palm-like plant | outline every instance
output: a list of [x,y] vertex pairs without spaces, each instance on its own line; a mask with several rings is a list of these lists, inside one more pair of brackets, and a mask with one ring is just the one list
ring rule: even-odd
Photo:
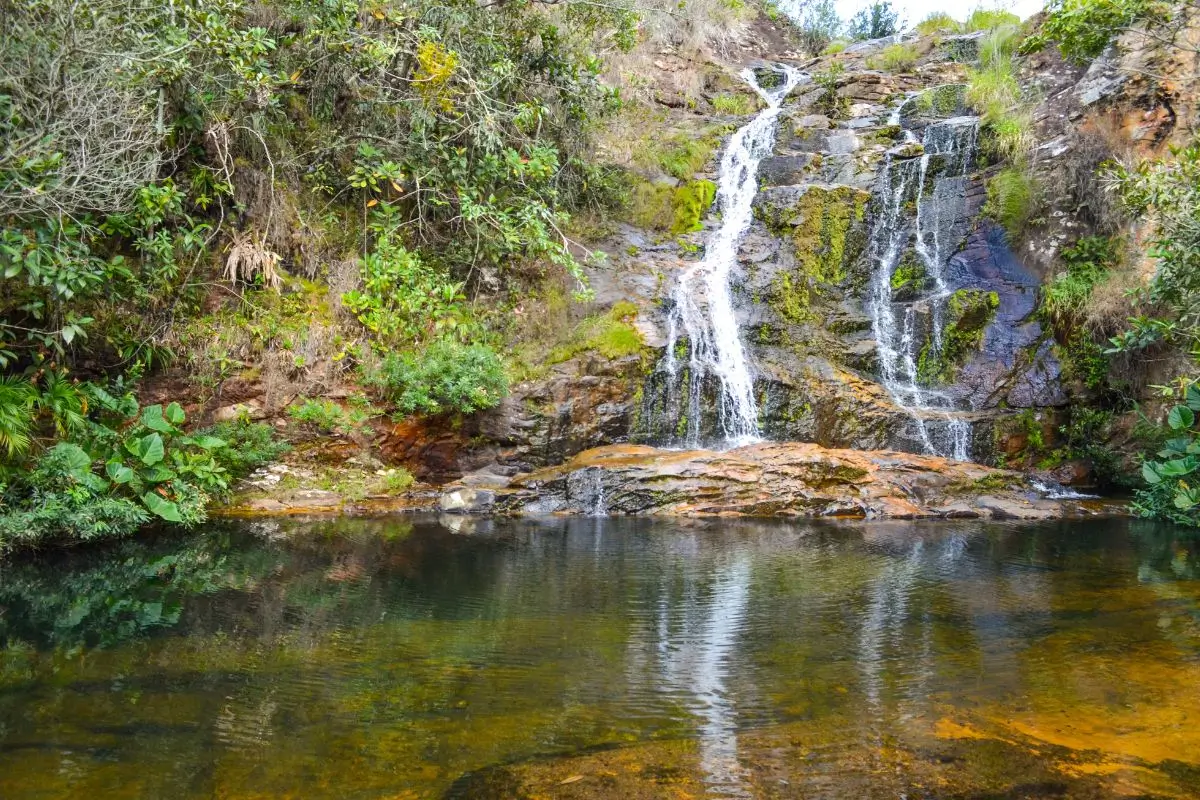
[[1,376],[0,381],[0,449],[7,458],[11,459],[27,452],[31,444],[31,435],[34,419],[34,406],[37,396],[35,389],[26,379],[16,376]]

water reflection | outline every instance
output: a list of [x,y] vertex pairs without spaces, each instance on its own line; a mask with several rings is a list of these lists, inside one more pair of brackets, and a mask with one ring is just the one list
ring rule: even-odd
[[319,797],[887,797],[1197,795],[1200,785],[1200,547],[1179,530],[1119,521],[1035,525],[604,520],[468,521],[451,531],[434,519],[221,524],[193,537],[145,540],[0,566],[0,797],[292,796]]

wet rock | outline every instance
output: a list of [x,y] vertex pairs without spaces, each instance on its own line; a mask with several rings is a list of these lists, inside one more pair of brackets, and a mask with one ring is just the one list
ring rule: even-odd
[[439,499],[438,507],[442,512],[450,514],[461,514],[484,513],[491,510],[496,500],[496,492],[489,489],[483,489],[466,486],[458,486],[445,491]]
[[945,459],[885,451],[832,450],[815,445],[763,443],[721,452],[703,450],[671,451],[635,446],[614,446],[587,451],[565,464],[517,477],[510,488],[497,494],[494,510],[509,514],[548,513],[588,514],[601,496],[605,513],[638,515],[725,516],[843,516],[907,519],[973,515],[986,518],[1037,519],[1062,516],[1077,509],[1072,504],[1039,499],[1019,474]]
[[759,175],[759,185],[763,187],[791,185],[803,182],[809,176],[815,160],[818,167],[820,163],[819,156],[812,154],[803,154],[799,155],[766,157],[760,162]]
[[247,419],[255,421],[266,419],[268,415],[266,411],[258,400],[251,400],[245,403],[238,403],[218,408],[212,413],[213,422],[229,422],[241,419]]

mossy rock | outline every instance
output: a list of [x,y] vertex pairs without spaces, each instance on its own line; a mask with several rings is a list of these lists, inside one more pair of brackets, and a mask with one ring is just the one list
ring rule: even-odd
[[917,367],[918,380],[925,385],[948,384],[954,381],[958,371],[982,345],[985,330],[994,318],[1000,302],[998,292],[973,289],[960,289],[952,294],[947,302],[945,326],[940,351],[932,340],[926,342],[919,355]]
[[927,89],[904,103],[901,109],[900,114],[902,125],[913,119],[948,119],[969,113],[969,107],[966,101],[967,84],[945,84]]
[[909,250],[905,255],[892,274],[890,282],[894,301],[909,302],[926,289],[928,284],[928,275],[924,263]]
[[845,284],[853,264],[858,260],[866,246],[865,216],[870,194],[864,190],[842,185],[827,186],[812,184],[802,187],[783,187],[762,192],[755,212],[773,234],[792,241],[796,267],[793,272],[783,272],[776,278],[772,304],[781,315],[794,323],[812,320],[810,308],[817,295],[826,294],[832,288]]

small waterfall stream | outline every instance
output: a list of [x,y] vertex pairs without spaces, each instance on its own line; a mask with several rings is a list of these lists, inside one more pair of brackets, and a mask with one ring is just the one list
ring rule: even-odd
[[[670,384],[677,384],[686,379],[687,429],[680,437],[688,444],[699,445],[704,381],[715,376],[719,382],[718,419],[726,443],[734,445],[757,440],[759,431],[758,412],[751,371],[735,317],[729,279],[737,257],[738,245],[751,223],[759,162],[773,149],[777,119],[784,99],[805,76],[788,65],[775,66],[784,78],[778,86],[763,89],[751,70],[744,70],[743,77],[764,99],[768,106],[732,135],[719,166],[717,200],[722,222],[706,242],[704,258],[683,272],[672,294],[665,368]],[[688,349],[685,371],[675,347],[685,338]],[[683,393],[674,389],[672,395],[678,397]]]
[[[917,437],[926,453],[968,461],[970,456],[970,425],[958,412],[952,394],[922,386],[918,374],[918,354],[927,341],[931,353],[938,356],[944,348],[946,304],[953,292],[947,281],[946,267],[955,245],[944,241],[943,202],[962,202],[968,175],[976,156],[979,120],[975,117],[957,117],[928,124],[920,141],[924,152],[918,157],[903,157],[895,151],[888,154],[880,172],[877,190],[881,206],[871,231],[870,254],[874,266],[870,307],[873,331],[878,347],[881,381],[896,403],[911,414]],[[894,275],[910,242],[925,271],[927,291],[911,303],[897,302]],[[917,335],[920,316],[927,315],[927,338]],[[904,149],[917,143],[916,137],[906,129]],[[930,192],[926,185],[933,180],[938,188]],[[936,159],[936,174],[930,171]]]

